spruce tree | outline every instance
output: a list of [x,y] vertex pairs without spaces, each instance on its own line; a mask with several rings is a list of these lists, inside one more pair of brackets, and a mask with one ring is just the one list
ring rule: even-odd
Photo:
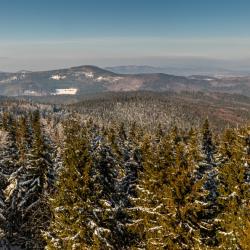
[[[29,138],[26,137],[26,133],[21,133],[20,136],[20,148],[25,149],[20,160],[21,167],[15,173],[11,175],[11,180],[14,185],[10,186],[12,188],[8,192],[8,208],[7,212],[8,216],[8,237],[10,241],[23,247],[26,249],[43,249],[44,245],[44,242],[41,235],[41,231],[47,227],[50,217],[50,215],[46,199],[48,182],[47,174],[48,170],[51,166],[51,161],[49,153],[43,138],[43,132],[39,112],[34,112],[32,119],[32,137],[31,148],[28,147],[29,142]],[[20,128],[24,131],[28,131],[28,128]]]
[[3,128],[6,133],[6,140],[5,145],[2,146],[0,150],[0,171],[6,175],[10,175],[14,172],[19,168],[18,161],[19,154],[17,145],[16,128],[16,122],[14,118],[11,114],[7,113],[3,116],[5,117],[4,121],[4,125]]
[[1,213],[5,219],[5,223],[1,225],[3,225],[4,229],[5,241],[8,241],[10,235],[12,235],[13,230],[13,221],[14,217],[12,215],[11,209],[12,205],[11,198],[17,188],[18,183],[17,178],[19,172],[20,166],[18,161],[19,153],[17,145],[16,124],[16,120],[11,113],[5,113],[3,117],[3,127],[5,135],[5,141],[4,145],[1,145],[0,152],[0,168],[1,182],[2,180],[1,187],[2,187],[1,194],[1,198],[2,202],[1,205],[2,209]]
[[29,118],[25,115],[24,115],[20,117],[17,123],[17,145],[19,153],[19,161],[20,163],[24,161],[25,161],[26,158],[30,149],[31,149],[32,142],[30,125],[28,119]]
[[0,247],[2,247],[1,245],[1,241],[5,241],[3,240],[6,239],[6,227],[8,222],[6,216],[6,205],[4,191],[6,189],[7,185],[7,179],[1,172],[0,175]]
[[226,137],[224,137],[223,145],[221,146],[227,145],[227,160],[223,163],[219,169],[219,177],[220,181],[219,190],[219,202],[221,209],[218,219],[220,223],[220,229],[218,232],[218,237],[221,247],[225,249],[248,249],[249,234],[250,226],[250,209],[249,205],[250,195],[249,191],[250,189],[250,184],[248,178],[250,159],[250,154],[248,150],[250,145],[248,140],[249,136],[247,130],[237,131],[230,130],[232,133],[227,132]]
[[134,244],[134,248],[158,249],[162,249],[167,246],[166,243],[168,232],[168,227],[166,226],[168,223],[166,195],[166,184],[168,172],[168,168],[173,162],[173,157],[172,146],[168,136],[165,137],[158,146],[152,135],[149,134],[144,137],[140,148],[141,154],[141,162],[142,166],[138,174],[139,179],[136,183],[136,195],[131,198],[132,207],[131,210],[133,221],[130,226],[131,227],[131,231],[137,234],[137,240]]
[[94,194],[90,184],[92,161],[90,153],[89,143],[87,137],[86,130],[81,128],[79,123],[74,120],[70,120],[65,126],[65,138],[63,160],[63,167],[60,172],[56,186],[56,191],[50,202],[53,218],[49,230],[45,232],[45,236],[47,243],[47,249],[61,249],[65,250],[78,249],[89,249],[93,243],[92,234],[93,236],[94,219],[92,201],[90,197]]
[[208,192],[201,200],[207,207],[200,214],[200,218],[203,223],[201,230],[201,234],[202,242],[208,246],[213,247],[217,247],[218,243],[216,236],[218,225],[216,218],[219,212],[218,197],[218,165],[216,155],[216,149],[213,140],[212,131],[211,131],[208,119],[206,119],[203,125],[201,132],[202,141],[201,146],[202,158],[198,163],[198,167],[196,171],[196,180],[204,180],[203,188]]
[[[186,146],[182,140],[173,140],[173,157],[174,161],[168,166],[168,174],[166,180],[165,197],[167,204],[166,206],[167,210],[167,217],[168,219],[165,225],[169,237],[166,237],[165,246],[169,249],[198,249],[204,247],[201,238],[200,230],[202,226],[202,222],[199,216],[201,212],[207,207],[207,204],[201,201],[202,197],[207,193],[203,190],[204,180],[202,179],[197,181],[195,177],[195,173],[197,169],[197,161],[199,157],[195,133],[191,131],[189,143]],[[176,138],[176,134],[174,134],[174,138]]]
[[92,173],[92,178],[91,182],[95,196],[93,202],[93,214],[95,215],[95,219],[93,223],[95,224],[93,235],[94,245],[98,244],[102,245],[104,249],[115,249],[123,245],[122,238],[119,234],[123,232],[122,224],[119,222],[117,214],[119,213],[119,198],[116,191],[117,186],[116,184],[117,172],[116,163],[110,148],[106,146],[100,145],[93,153],[94,160],[93,164]]

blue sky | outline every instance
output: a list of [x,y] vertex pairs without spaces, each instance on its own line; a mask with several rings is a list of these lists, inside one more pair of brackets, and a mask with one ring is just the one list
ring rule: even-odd
[[199,57],[221,59],[231,59],[250,58],[250,1],[245,0],[132,0],[50,0],[0,0],[0,70],[6,69],[13,70],[20,68],[39,69],[89,63],[103,65],[128,63],[133,64],[136,58],[138,63],[151,64],[148,58],[157,57]]

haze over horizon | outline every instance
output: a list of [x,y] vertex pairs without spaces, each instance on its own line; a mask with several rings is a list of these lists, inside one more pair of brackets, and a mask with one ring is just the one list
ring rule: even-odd
[[120,2],[112,0],[102,1],[98,0],[90,1],[73,0],[35,1],[27,0],[21,1],[15,0],[11,1],[1,0],[0,19],[1,38],[0,43],[0,70],[5,71],[32,70],[44,70],[88,64],[96,65],[101,67],[117,65],[150,65],[160,67],[200,67],[216,67],[239,70],[248,70],[250,66],[250,32],[248,26],[250,22],[250,2],[245,0],[232,1],[200,1],[196,0],[184,1],[179,0],[175,1],[164,0],[154,1],[147,1],[131,0]]

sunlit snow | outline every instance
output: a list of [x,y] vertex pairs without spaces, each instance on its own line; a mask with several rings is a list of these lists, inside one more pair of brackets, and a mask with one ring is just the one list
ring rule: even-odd
[[50,78],[54,80],[62,80],[66,78],[66,76],[54,75],[53,74]]
[[65,89],[56,89],[56,92],[52,95],[75,95],[77,93],[78,89],[74,88],[69,88]]

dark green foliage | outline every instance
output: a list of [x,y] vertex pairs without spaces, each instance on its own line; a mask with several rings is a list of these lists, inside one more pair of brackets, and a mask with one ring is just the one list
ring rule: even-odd
[[218,232],[218,238],[223,246],[228,249],[247,249],[247,242],[249,242],[249,238],[250,226],[249,222],[250,218],[250,209],[249,205],[250,197],[250,192],[249,173],[250,167],[249,136],[249,128],[244,130],[227,130],[223,139],[222,152],[226,152],[226,156],[224,164],[220,167],[219,172],[220,183],[219,188],[219,202],[221,209],[220,213],[218,216],[220,223],[220,229]]
[[[95,112],[86,116],[69,113],[59,107],[42,106],[30,106],[27,113],[23,107],[28,104],[20,101],[18,107],[8,107],[9,112],[0,112],[0,248],[15,246],[24,249],[44,249],[81,250],[90,249],[95,250],[118,249],[179,249],[211,249],[248,250],[250,230],[250,206],[249,202],[250,174],[250,127],[229,128],[220,134],[210,127],[210,121],[206,120],[201,128],[197,129],[197,124],[191,128],[191,124],[184,128],[182,123],[175,126],[173,120],[182,121],[182,117],[174,118],[166,122],[167,116],[164,109],[166,102],[165,98],[158,100],[163,110],[144,123],[143,119],[153,113],[144,109],[142,116],[138,115],[137,122],[127,110],[132,110],[127,101],[134,107],[142,108],[137,104],[145,100],[140,95],[118,97],[122,104],[116,103],[117,120],[106,117],[107,105],[113,106],[113,101],[105,100],[106,105],[100,107],[103,112],[103,117],[94,117]],[[147,96],[152,105],[156,102]]]
[[208,119],[206,119],[203,125],[202,130],[202,149],[205,155],[205,159],[207,162],[208,163],[212,163],[213,159],[213,155],[215,150],[215,146],[213,145],[212,136]]
[[4,179],[2,193],[4,205],[3,214],[6,219],[4,231],[4,236],[8,242],[14,245],[18,245],[26,249],[44,249],[44,241],[41,236],[42,230],[46,229],[50,218],[50,214],[46,196],[49,192],[48,185],[48,171],[52,166],[52,161],[50,155],[50,149],[45,142],[39,111],[33,113],[33,118],[31,122],[28,119],[26,114],[15,120],[11,118],[6,119],[8,126],[6,126],[5,145],[2,149],[1,170],[1,175]]
[[46,236],[48,244],[48,249],[73,249],[73,245],[77,249],[87,249],[92,243],[91,222],[93,214],[91,211],[92,207],[92,202],[89,198],[92,193],[90,181],[90,175],[92,160],[89,151],[89,145],[87,137],[86,130],[81,128],[79,124],[73,120],[69,121],[65,130],[66,139],[64,145],[65,148],[63,157],[64,167],[61,171],[56,185],[57,189],[51,200],[51,207],[54,219]]

